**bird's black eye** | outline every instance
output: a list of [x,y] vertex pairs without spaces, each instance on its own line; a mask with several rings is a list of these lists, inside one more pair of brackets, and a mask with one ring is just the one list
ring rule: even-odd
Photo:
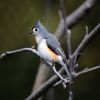
[[35,31],[37,31],[37,28],[35,28]]

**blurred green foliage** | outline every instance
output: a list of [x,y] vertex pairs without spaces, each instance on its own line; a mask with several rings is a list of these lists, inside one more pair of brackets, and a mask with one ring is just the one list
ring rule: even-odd
[[[34,24],[37,20],[41,20],[42,22],[45,26],[50,32],[54,32],[56,28],[59,21],[58,9],[59,10],[60,9],[58,0],[8,0],[0,0],[0,53],[10,50],[19,49],[19,48],[28,47],[35,45],[34,37],[32,37],[26,34],[29,32],[28,28],[33,26]],[[39,57],[36,56],[29,53],[25,53],[14,54],[16,55],[11,55],[6,57],[0,61],[0,100],[23,100],[30,94],[39,64]],[[93,72],[87,74],[76,80],[74,87],[74,100],[90,100],[88,99],[95,100],[100,100],[100,85],[99,87],[100,81],[100,70]],[[88,25],[89,27],[89,31],[98,23],[100,22],[100,13],[99,8],[100,10],[100,5],[99,3],[87,17],[74,27],[72,29],[72,44],[73,52],[84,36],[85,30],[85,26]],[[90,67],[100,64],[100,34],[85,50],[83,55],[79,60],[79,64],[81,69],[83,69],[86,65],[87,67],[92,66]],[[69,14],[75,10],[84,0],[66,0],[65,3],[67,14]],[[66,100],[67,96],[68,96],[66,90],[63,90],[62,86],[58,86],[55,88],[56,94],[56,100],[61,100],[63,96],[63,100]],[[63,40],[61,44],[66,45],[67,44]],[[65,48],[64,47],[65,53],[67,48]]]

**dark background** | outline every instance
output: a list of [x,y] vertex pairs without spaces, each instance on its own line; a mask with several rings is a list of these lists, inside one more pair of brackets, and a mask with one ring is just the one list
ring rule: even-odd
[[[18,49],[26,47],[31,47],[32,45],[36,45],[36,43],[33,37],[27,34],[29,30],[27,29],[31,27],[32,27],[37,20],[40,20],[49,31],[53,33],[55,31],[60,19],[59,20],[59,16],[58,12],[60,8],[58,0],[0,0],[0,53],[7,51]],[[40,60],[36,55],[32,55],[31,53],[27,53],[23,52],[24,53],[20,53],[8,56],[0,60],[0,100],[23,100],[30,94],[36,74]],[[74,100],[100,100],[100,71],[99,69],[97,70],[92,72],[84,75],[79,78],[75,81],[74,87]],[[72,44],[73,52],[77,46],[85,35],[85,26],[88,25],[90,31],[94,26],[100,22],[100,4],[97,4],[90,14],[84,18],[81,22],[74,27],[72,29]],[[82,57],[78,60],[81,70],[85,67],[92,67],[100,64],[100,34],[99,36],[98,36],[91,42],[85,50]],[[66,13],[69,14],[75,10],[84,0],[68,0],[64,3],[66,7]],[[67,100],[68,92],[67,94],[68,91],[63,89],[61,85],[56,87],[55,86],[55,91],[56,97],[55,95],[56,100]],[[61,41],[62,46],[66,53],[66,45],[65,41]],[[48,97],[44,97],[46,98],[43,100],[48,100],[50,99],[45,99]]]

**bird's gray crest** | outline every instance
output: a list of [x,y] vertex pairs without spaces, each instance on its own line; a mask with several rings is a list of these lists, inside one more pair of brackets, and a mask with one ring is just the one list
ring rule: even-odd
[[40,21],[37,21],[35,25],[35,28],[39,28],[38,29],[41,34],[47,34],[48,32],[44,26],[42,25]]

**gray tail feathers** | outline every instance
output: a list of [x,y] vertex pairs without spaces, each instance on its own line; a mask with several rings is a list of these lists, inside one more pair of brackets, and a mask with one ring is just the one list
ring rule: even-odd
[[57,48],[60,54],[63,58],[63,61],[67,68],[69,69],[69,68],[66,56],[65,55],[63,50],[61,49],[63,48]]
[[63,59],[62,63],[61,61],[62,64],[61,64],[64,68],[70,80],[72,80],[72,78],[70,74],[69,67],[66,57],[63,50],[58,48],[58,50]]

